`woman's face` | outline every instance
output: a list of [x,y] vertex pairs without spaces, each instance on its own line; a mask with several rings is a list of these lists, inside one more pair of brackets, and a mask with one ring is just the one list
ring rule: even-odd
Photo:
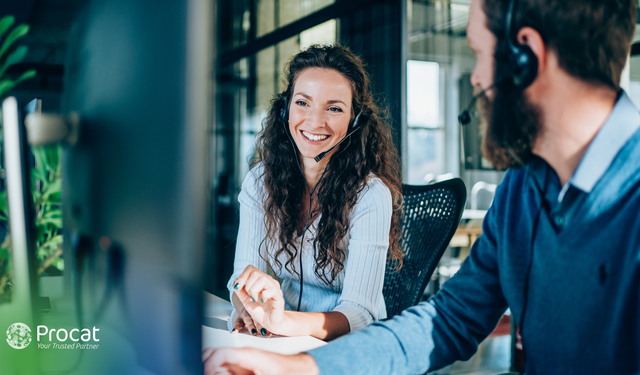
[[351,105],[352,95],[350,81],[340,73],[333,69],[313,68],[307,68],[300,72],[294,86],[292,98],[289,109],[289,130],[302,156],[308,158],[314,158],[323,151],[327,151],[336,144],[346,135],[351,117]]

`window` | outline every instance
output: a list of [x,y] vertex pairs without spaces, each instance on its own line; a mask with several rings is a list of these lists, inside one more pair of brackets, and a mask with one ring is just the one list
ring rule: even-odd
[[444,123],[441,114],[441,99],[440,68],[439,64],[435,62],[409,60],[407,64],[407,146],[408,152],[407,183],[412,184],[426,184],[437,176],[445,173],[445,136]]

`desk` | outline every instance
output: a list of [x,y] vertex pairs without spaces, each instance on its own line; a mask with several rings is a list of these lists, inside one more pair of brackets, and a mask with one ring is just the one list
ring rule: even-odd
[[461,217],[462,220],[467,219],[484,219],[487,213],[487,210],[483,210],[465,209]]
[[204,294],[204,306],[205,304],[203,331],[203,349],[209,347],[250,347],[283,354],[294,354],[310,350],[327,344],[326,342],[310,336],[292,337],[285,337],[279,336],[270,338],[239,333],[232,334],[228,332],[227,323],[233,308],[230,302],[206,292]]
[[462,216],[462,220],[453,237],[450,244],[451,247],[459,247],[470,248],[478,237],[482,234],[482,221],[486,215],[487,211],[485,210],[474,210],[464,209]]

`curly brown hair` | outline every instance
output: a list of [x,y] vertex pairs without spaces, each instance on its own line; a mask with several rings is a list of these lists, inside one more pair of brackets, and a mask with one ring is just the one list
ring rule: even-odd
[[283,265],[278,259],[285,252],[287,259],[284,268],[298,275],[294,262],[298,250],[294,245],[294,236],[308,217],[303,212],[303,200],[307,182],[292,155],[300,155],[289,139],[289,130],[279,112],[291,101],[293,89],[297,78],[304,69],[313,68],[334,69],[350,81],[352,94],[351,119],[360,111],[359,128],[327,164],[324,176],[317,187],[317,201],[311,217],[321,214],[317,234],[313,241],[315,252],[315,274],[328,285],[332,285],[339,273],[343,270],[346,257],[345,250],[338,247],[350,228],[349,217],[360,193],[365,187],[371,175],[379,178],[391,192],[393,209],[389,239],[388,259],[399,268],[402,263],[402,251],[399,245],[402,208],[401,171],[399,159],[390,128],[386,121],[386,113],[377,106],[370,91],[370,79],[365,69],[364,62],[346,47],[336,45],[330,46],[313,45],[293,57],[287,64],[286,89],[272,100],[270,110],[256,141],[256,152],[250,166],[264,165],[262,177],[266,194],[264,204],[266,237],[259,246],[279,244],[279,248],[270,255],[268,251],[260,252],[261,257],[274,269],[280,270]]

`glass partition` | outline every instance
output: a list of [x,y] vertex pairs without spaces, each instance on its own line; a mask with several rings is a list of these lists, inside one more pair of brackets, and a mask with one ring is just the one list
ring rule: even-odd
[[334,3],[336,0],[235,0],[219,2],[219,12],[225,16],[220,18],[219,30],[220,34],[220,52],[222,53],[244,45],[253,39],[261,37],[289,24],[305,17]]

